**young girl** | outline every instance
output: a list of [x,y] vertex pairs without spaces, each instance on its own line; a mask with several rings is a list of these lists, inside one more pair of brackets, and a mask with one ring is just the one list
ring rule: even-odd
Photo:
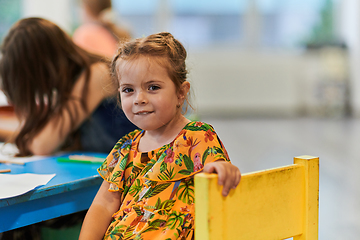
[[191,122],[182,115],[181,110],[190,88],[190,84],[186,81],[187,73],[185,66],[186,50],[170,33],[160,33],[129,42],[120,47],[112,63],[112,72],[119,84],[120,99],[123,110],[128,119],[142,130],[135,130],[119,140],[98,171],[104,180],[85,218],[80,235],[81,239],[192,239],[194,232],[194,174],[202,171],[219,173],[219,184],[223,186],[223,196],[227,195],[229,190],[236,187],[240,180],[240,172],[237,167],[229,163],[229,159],[225,149],[214,130],[210,125],[200,122]]
[[11,29],[1,45],[0,74],[0,88],[5,94],[9,102],[14,108],[20,122],[20,129],[16,132],[15,141],[21,156],[34,154],[39,155],[45,155],[50,154],[60,149],[102,152],[109,152],[112,148],[114,143],[123,135],[135,129],[134,125],[128,121],[121,110],[116,110],[116,87],[111,87],[112,83],[109,71],[109,64],[104,57],[91,54],[74,44],[70,37],[55,24],[44,19],[38,18],[27,18],[19,21]]

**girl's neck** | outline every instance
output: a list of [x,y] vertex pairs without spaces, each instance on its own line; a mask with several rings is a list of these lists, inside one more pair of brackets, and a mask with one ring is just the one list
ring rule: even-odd
[[190,121],[182,115],[180,116],[176,122],[174,122],[170,125],[164,126],[161,130],[149,131],[145,131],[139,142],[138,149],[139,152],[148,152],[152,151],[172,142],[177,136],[180,132]]

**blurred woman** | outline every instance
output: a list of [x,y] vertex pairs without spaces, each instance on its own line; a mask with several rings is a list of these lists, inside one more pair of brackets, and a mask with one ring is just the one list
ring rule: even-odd
[[117,26],[112,19],[112,7],[111,0],[81,0],[82,20],[81,18],[82,24],[74,31],[73,38],[74,42],[79,46],[91,52],[112,58],[118,47],[118,43],[130,39],[130,33],[126,30]]
[[112,84],[109,72],[109,64],[104,57],[87,52],[75,44],[68,35],[55,24],[47,20],[39,18],[27,18],[19,21],[11,28],[1,47],[0,72],[1,83],[0,87],[13,107],[20,122],[20,128],[15,134],[15,142],[19,150],[19,156],[34,155],[48,155],[60,150],[78,150],[98,152],[107,152],[111,150],[114,143],[122,136],[136,127],[128,121],[121,110],[117,106],[116,94],[117,90]]

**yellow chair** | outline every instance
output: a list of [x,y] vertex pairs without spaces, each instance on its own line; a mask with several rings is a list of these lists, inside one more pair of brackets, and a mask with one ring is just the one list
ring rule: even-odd
[[217,174],[200,173],[195,176],[195,240],[274,240],[292,238],[296,240],[313,240],[318,239],[319,179],[319,158],[308,156],[295,157],[292,165],[251,173],[243,174],[239,186],[226,197],[221,196],[222,187],[217,185]]

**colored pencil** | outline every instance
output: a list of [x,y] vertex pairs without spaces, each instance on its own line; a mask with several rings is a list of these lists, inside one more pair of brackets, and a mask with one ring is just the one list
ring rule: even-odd
[[12,164],[21,165],[25,165],[25,163],[21,162],[14,161],[10,160],[0,160],[0,163]]
[[91,156],[81,155],[70,155],[67,157],[58,157],[57,160],[61,162],[71,162],[76,163],[74,162],[85,163],[100,163],[104,162],[104,158],[95,157]]

